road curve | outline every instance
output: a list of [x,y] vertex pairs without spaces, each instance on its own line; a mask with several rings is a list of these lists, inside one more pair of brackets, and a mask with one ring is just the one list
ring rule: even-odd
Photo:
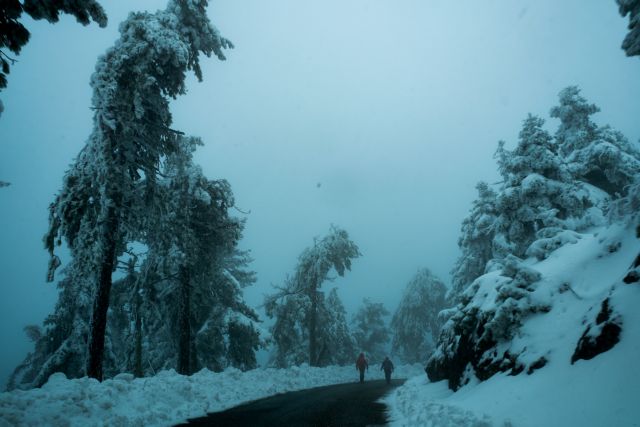
[[192,419],[180,426],[250,427],[331,427],[335,426],[346,427],[361,427],[387,424],[385,406],[377,401],[394,388],[402,384],[405,380],[393,380],[391,385],[387,385],[382,379],[363,383],[350,383],[327,386],[282,394],[258,400],[220,412],[212,413],[204,417]]

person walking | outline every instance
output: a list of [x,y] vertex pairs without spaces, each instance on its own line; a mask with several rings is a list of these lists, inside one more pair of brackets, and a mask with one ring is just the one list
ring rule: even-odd
[[359,370],[360,378],[360,383],[364,383],[364,376],[365,368],[368,372],[368,362],[366,358],[365,357],[364,353],[360,353],[356,361],[356,369]]
[[384,370],[385,379],[387,384],[390,384],[391,378],[391,374],[394,370],[394,366],[391,360],[390,360],[388,356],[387,356],[382,363],[381,368],[381,370]]

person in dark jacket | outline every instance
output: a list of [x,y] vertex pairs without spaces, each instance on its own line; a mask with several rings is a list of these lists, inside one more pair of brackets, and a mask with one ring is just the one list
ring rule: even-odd
[[394,366],[389,357],[385,357],[384,361],[383,361],[381,366],[381,370],[384,370],[385,377],[387,384],[390,384],[391,378],[391,374],[394,370]]
[[364,353],[360,353],[360,354],[356,361],[356,369],[359,370],[360,376],[360,383],[364,383],[364,376],[365,368],[368,372],[368,362],[366,358],[365,357]]

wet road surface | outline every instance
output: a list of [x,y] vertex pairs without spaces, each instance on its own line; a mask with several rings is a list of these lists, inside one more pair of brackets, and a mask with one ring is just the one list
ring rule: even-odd
[[304,426],[323,427],[359,427],[385,425],[387,421],[384,404],[375,402],[405,381],[393,379],[391,385],[387,385],[384,380],[375,380],[362,383],[350,383],[327,386],[282,394],[254,401],[220,412],[208,414],[204,417],[192,419],[180,426],[250,427],[300,427]]

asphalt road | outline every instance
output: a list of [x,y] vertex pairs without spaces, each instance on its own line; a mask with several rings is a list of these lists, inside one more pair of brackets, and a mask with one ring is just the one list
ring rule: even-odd
[[220,412],[210,414],[204,417],[190,420],[181,426],[196,426],[239,427],[243,426],[260,427],[299,427],[306,426],[320,427],[347,426],[352,427],[384,425],[386,422],[385,405],[375,402],[396,387],[402,384],[405,380],[393,380],[391,385],[387,385],[383,379],[363,383],[351,383],[327,386],[282,394],[258,400]]

